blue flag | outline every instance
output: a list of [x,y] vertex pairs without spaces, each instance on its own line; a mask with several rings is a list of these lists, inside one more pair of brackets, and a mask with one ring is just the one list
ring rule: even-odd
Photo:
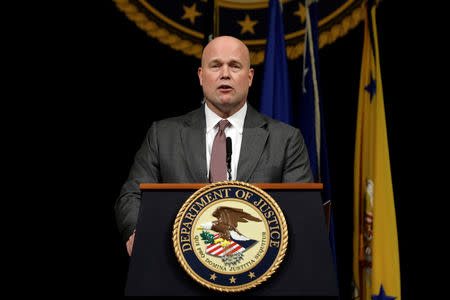
[[284,36],[283,20],[280,8],[280,4],[278,0],[270,0],[269,5],[269,27],[265,52],[264,66],[264,70],[260,103],[260,112],[272,118],[286,123],[292,125],[291,91],[290,87],[288,69],[286,50]]
[[312,171],[316,182],[322,182],[324,186],[324,193],[323,204],[330,206],[329,234],[330,244],[332,251],[336,274],[337,275],[335,246],[334,235],[334,226],[333,215],[331,209],[331,200],[330,177],[328,165],[328,158],[323,110],[321,98],[319,69],[318,42],[318,0],[306,0],[306,10],[305,41],[303,71],[303,78],[301,98],[299,106],[299,126],[304,138],[308,151]]

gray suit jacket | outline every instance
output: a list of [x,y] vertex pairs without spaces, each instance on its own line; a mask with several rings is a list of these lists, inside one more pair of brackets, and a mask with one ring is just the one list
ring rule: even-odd
[[[143,144],[136,154],[134,163],[131,168],[129,176],[121,190],[120,195],[115,204],[116,218],[119,230],[126,242],[135,228],[141,199],[139,183],[207,183],[205,131],[206,126],[204,106],[202,107],[185,115],[154,122],[148,132]],[[258,112],[248,104],[247,114],[245,120],[236,180],[247,182],[265,183],[282,182],[312,182],[313,179],[306,147],[302,135],[298,129],[281,122],[272,119]]]

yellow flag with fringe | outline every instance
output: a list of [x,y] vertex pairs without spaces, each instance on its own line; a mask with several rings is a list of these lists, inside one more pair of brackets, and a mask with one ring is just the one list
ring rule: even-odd
[[364,41],[359,92],[355,149],[354,174],[354,224],[353,247],[353,275],[354,283],[353,298],[362,300],[401,299],[400,269],[396,217],[392,184],[383,95],[379,58],[376,21],[376,5],[368,4],[365,17]]

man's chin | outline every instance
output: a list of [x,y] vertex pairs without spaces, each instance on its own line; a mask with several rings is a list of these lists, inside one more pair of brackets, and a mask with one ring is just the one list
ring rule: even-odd
[[209,106],[211,110],[212,110],[223,118],[226,118],[230,116],[240,109],[244,104],[245,102],[246,101],[242,102],[233,101],[233,99],[229,98],[218,98],[220,99],[216,99],[216,101],[208,103],[210,104]]

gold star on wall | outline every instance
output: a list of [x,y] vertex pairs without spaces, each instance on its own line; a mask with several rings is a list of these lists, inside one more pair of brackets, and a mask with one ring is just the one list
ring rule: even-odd
[[293,15],[296,15],[300,17],[301,21],[301,23],[304,23],[305,22],[306,14],[306,10],[304,6],[300,1],[299,4],[299,9],[293,13],[295,14]]
[[235,279],[233,275],[229,280],[230,280],[230,283],[236,283],[236,277]]
[[254,272],[249,272],[248,276],[249,276],[252,280],[255,276]]
[[196,23],[195,22],[195,18],[202,15],[203,14],[197,11],[196,10],[196,3],[195,3],[190,7],[186,7],[188,6],[183,5],[183,10],[184,8],[185,13],[182,17],[183,21],[185,19],[189,19],[192,24]]
[[210,275],[210,280],[216,281],[215,280],[217,277],[215,273]]
[[253,27],[259,22],[257,21],[252,21],[249,16],[250,15],[246,14],[245,19],[241,21],[237,21],[242,27],[241,34],[244,34],[245,32],[249,32],[253,34],[255,34],[254,28]]

